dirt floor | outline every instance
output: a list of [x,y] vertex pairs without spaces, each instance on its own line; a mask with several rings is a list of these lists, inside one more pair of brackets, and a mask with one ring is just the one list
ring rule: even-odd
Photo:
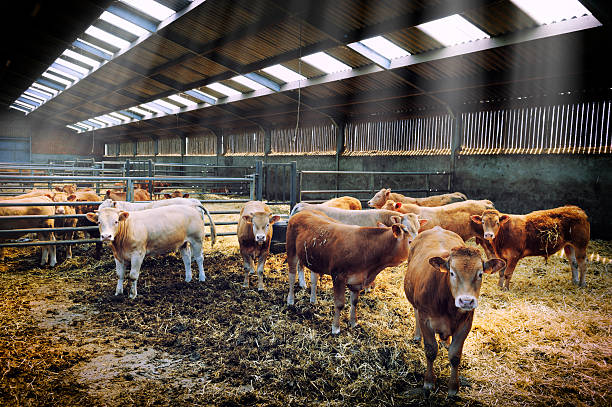
[[[458,398],[446,398],[449,367],[446,349],[441,348],[436,363],[438,379],[436,391],[427,396],[421,391],[426,358],[421,344],[411,343],[414,324],[412,311],[403,294],[401,266],[380,273],[375,291],[362,296],[358,308],[360,325],[348,328],[348,306],[342,315],[340,336],[330,335],[333,306],[330,277],[321,279],[317,305],[308,303],[308,290],[297,290],[295,306],[286,306],[287,284],[285,254],[273,255],[266,265],[265,292],[257,292],[255,275],[248,290],[241,287],[243,275],[236,237],[221,237],[214,248],[205,248],[206,281],[185,283],[182,261],[176,254],[144,260],[136,300],[114,294],[116,282],[113,257],[107,246],[101,260],[92,259],[93,245],[74,248],[75,258],[63,262],[63,250],[59,250],[56,268],[38,267],[40,248],[8,249],[7,258],[0,268],[0,405],[76,405],[99,406],[145,405],[283,406],[474,405],[522,406],[527,405],[612,405],[612,268],[595,261],[589,263],[586,288],[572,286],[568,262],[561,257],[523,259],[518,265],[510,293],[498,290],[496,275],[485,278],[472,331],[466,340],[461,366],[462,386]],[[592,241],[588,252],[612,258],[612,242]],[[215,216],[216,220],[237,219],[237,215]]]

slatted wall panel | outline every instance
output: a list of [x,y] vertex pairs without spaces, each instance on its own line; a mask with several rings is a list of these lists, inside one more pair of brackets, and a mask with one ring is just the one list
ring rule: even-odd
[[281,154],[284,153],[288,154],[305,153],[334,154],[336,150],[337,127],[331,124],[302,128],[298,128],[297,134],[295,128],[276,129],[271,131],[271,146],[272,152]]
[[108,143],[106,144],[105,145],[105,156],[116,156],[117,154],[117,144],[113,143]]
[[264,134],[255,130],[250,131],[240,132],[234,132],[234,131],[223,134],[225,152],[228,154],[263,154],[264,150]]
[[151,156],[155,155],[155,144],[154,140],[146,139],[142,139],[144,140],[138,140],[137,143],[137,155],[142,156]]
[[610,132],[611,100],[602,102],[589,102],[492,111],[468,113],[462,115],[463,125],[463,146],[461,154],[493,154],[498,153],[515,154],[519,153],[536,154],[595,154],[610,153],[612,141]]
[[216,144],[217,140],[215,134],[198,134],[200,135],[188,136],[187,139],[187,155],[216,155]]
[[346,152],[359,154],[376,153],[383,154],[387,153],[411,155],[437,155],[450,154],[452,127],[452,118],[448,115],[419,118],[414,118],[392,121],[366,122],[349,123],[346,127]]
[[181,155],[181,141],[180,137],[172,137],[170,138],[160,138],[158,141],[158,151],[159,155],[174,156]]
[[134,149],[133,148],[133,142],[129,141],[125,141],[127,142],[121,142],[119,146],[119,155],[122,156],[133,156]]

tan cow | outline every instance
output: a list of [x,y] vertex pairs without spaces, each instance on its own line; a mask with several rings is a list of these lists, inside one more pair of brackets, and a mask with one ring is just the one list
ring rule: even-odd
[[320,205],[343,209],[352,210],[361,210],[362,208],[361,202],[357,199],[353,197],[347,196],[341,196],[343,197],[334,198],[324,202]]
[[182,191],[176,190],[171,194],[165,193],[164,195],[164,199],[181,198],[189,198],[189,193],[183,193]]
[[431,196],[420,198],[411,198],[398,193],[392,193],[390,188],[384,188],[379,191],[368,201],[368,205],[373,208],[382,208],[387,200],[392,200],[396,202],[406,203],[429,207],[433,207],[445,205],[456,202],[467,200],[467,198],[465,194],[458,192]]
[[[11,207],[0,207],[0,230],[17,229],[54,228],[54,219],[1,219],[5,216],[21,216],[38,215],[51,216],[55,214],[55,206],[15,206]],[[56,265],[56,245],[42,245],[41,265],[48,263],[52,267]],[[34,205],[38,203],[53,203],[51,194],[45,196],[37,196],[18,199],[10,200],[11,203],[26,203]],[[27,232],[17,232],[0,235],[0,242],[19,238],[29,233]],[[41,241],[55,241],[55,234],[50,230],[49,232],[37,232]],[[0,260],[4,260],[4,248],[0,248]]]
[[435,377],[433,365],[437,355],[438,347],[435,337],[436,332],[445,341],[453,337],[448,352],[451,369],[448,390],[449,395],[455,395],[459,388],[458,371],[464,342],[471,329],[475,308],[477,307],[483,272],[488,274],[502,269],[506,263],[501,259],[493,259],[483,262],[478,249],[465,246],[460,236],[450,231],[437,227],[419,234],[412,243],[406,264],[404,283],[404,288],[407,299],[413,305],[415,316],[415,330],[414,339],[420,342],[422,334],[427,362],[427,369],[423,386],[427,391],[433,388]]
[[349,210],[326,206],[319,204],[311,204],[304,202],[300,202],[292,209],[291,216],[306,210],[313,210],[322,212],[327,216],[340,222],[346,224],[368,227],[376,227],[380,222],[386,226],[390,226],[396,223],[401,223],[402,216],[395,211],[381,210]]
[[69,195],[74,194],[77,192],[77,188],[75,184],[65,184],[67,185],[63,185],[55,186],[54,189],[57,192],[63,192]]
[[[110,190],[106,191],[105,199],[111,199],[117,201],[125,201],[127,193],[125,192]],[[134,189],[134,201],[147,201],[151,200],[149,193],[145,190],[137,188],[138,189]]]
[[573,283],[581,286],[585,286],[586,264],[586,251],[590,238],[590,225],[585,212],[577,206],[562,206],[554,209],[535,211],[525,215],[502,214],[496,210],[485,210],[481,216],[474,214],[471,218],[473,222],[483,227],[483,236],[492,246],[496,254],[507,262],[507,268],[500,273],[499,286],[507,290],[516,265],[521,258],[529,256],[542,256],[546,258],[563,249],[571,265]]
[[54,195],[56,191],[47,190],[34,188],[32,191],[20,195],[14,196],[8,196],[0,197],[0,200],[11,200],[28,198],[47,195],[52,198]]
[[131,282],[129,298],[134,299],[137,295],[137,283],[143,259],[147,255],[157,255],[175,251],[180,248],[185,268],[185,281],[190,282],[192,278],[191,265],[192,250],[199,270],[199,280],[204,282],[206,277],[203,266],[202,243],[205,235],[204,226],[204,219],[205,213],[203,208],[186,205],[173,205],[164,207],[132,212],[121,211],[115,208],[107,208],[101,209],[96,213],[88,213],[87,218],[91,221],[99,224],[100,235],[103,241],[109,241],[114,255],[118,280],[115,295],[123,294],[123,283],[126,264],[132,265],[129,275]]
[[355,326],[357,322],[356,309],[360,291],[371,284],[380,271],[388,267],[396,266],[405,260],[408,255],[411,237],[398,223],[390,227],[362,227],[338,223],[312,211],[303,211],[291,217],[288,224],[286,238],[287,261],[289,266],[289,291],[287,299],[287,305],[294,305],[294,287],[298,262],[309,268],[313,273],[331,275],[333,280],[334,302],[334,314],[332,326],[332,335],[340,332],[339,321],[340,313],[345,304],[345,291],[347,284],[351,292],[350,297],[351,310],[350,315],[350,326]]
[[271,214],[271,210],[265,203],[258,201],[250,201],[245,204],[241,211],[237,229],[237,233],[240,250],[243,261],[245,273],[243,287],[248,288],[249,284],[249,274],[255,273],[254,266],[254,259],[257,258],[258,291],[264,290],[263,277],[264,266],[269,252],[273,231],[272,225],[280,219],[280,216]]
[[[55,219],[54,226],[56,228],[73,228],[77,226],[78,220],[75,216],[74,218],[65,218]],[[53,202],[74,202],[77,198],[76,194],[68,194],[64,192],[57,192],[53,198]],[[76,206],[64,205],[64,206],[55,206],[55,214],[60,215],[76,215]],[[63,231],[57,232],[56,230],[55,235],[58,240],[72,240],[75,232],[73,231]],[[66,259],[72,258],[72,244],[66,244]]]

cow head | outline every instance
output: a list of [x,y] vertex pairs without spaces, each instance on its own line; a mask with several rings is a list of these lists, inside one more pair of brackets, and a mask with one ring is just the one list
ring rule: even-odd
[[400,202],[396,202],[392,200],[387,200],[383,205],[381,208],[382,209],[389,210],[393,211],[400,212],[400,208],[402,207],[402,203]]
[[243,220],[250,224],[251,224],[254,237],[255,237],[255,242],[261,245],[267,241],[269,229],[272,224],[280,220],[280,215],[270,215],[265,212],[257,212],[252,215],[243,215]]
[[471,221],[478,224],[481,224],[483,229],[483,236],[485,240],[492,241],[496,237],[500,229],[500,227],[510,219],[508,215],[503,215],[499,213],[499,211],[492,209],[488,209],[483,212],[482,216],[476,215],[471,215]]
[[433,257],[429,259],[429,263],[435,268],[441,272],[448,273],[449,284],[452,295],[455,300],[455,306],[465,312],[473,310],[477,307],[483,272],[489,274],[496,272],[505,267],[505,261],[496,258],[483,262],[479,251],[475,248],[463,246],[459,246],[452,249],[448,258],[438,257]]
[[399,225],[404,232],[408,235],[410,244],[416,237],[420,228],[427,223],[427,219],[419,219],[418,215],[410,213],[399,216],[393,216],[392,219],[395,223]]
[[[53,195],[52,200],[55,202],[72,202],[76,200],[77,198],[78,197],[74,194],[68,194],[64,192],[58,192]],[[69,212],[70,212],[66,206],[59,206],[59,205],[55,207],[55,213],[58,214],[65,214]]]
[[391,191],[390,189],[383,188],[374,195],[368,202],[369,207],[376,208],[380,209],[385,203],[387,201]]
[[119,228],[121,222],[125,221],[129,216],[129,212],[121,211],[115,208],[104,208],[92,213],[92,212],[85,214],[88,220],[99,225],[100,236],[103,241],[108,241],[113,242]]

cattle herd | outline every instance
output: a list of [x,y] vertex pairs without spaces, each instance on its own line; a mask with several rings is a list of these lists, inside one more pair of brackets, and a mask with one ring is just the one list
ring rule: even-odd
[[[459,388],[458,371],[464,341],[471,329],[474,313],[478,303],[483,274],[499,273],[499,287],[508,291],[513,272],[519,260],[527,256],[550,256],[563,249],[571,265],[573,283],[581,286],[585,284],[586,250],[590,237],[590,226],[584,211],[576,206],[567,206],[520,215],[501,214],[490,200],[470,200],[459,192],[422,198],[409,198],[382,188],[367,204],[373,209],[362,209],[360,200],[352,197],[336,198],[321,204],[300,203],[293,208],[287,225],[286,244],[288,271],[287,305],[293,305],[296,273],[300,287],[305,288],[304,266],[310,270],[310,303],[315,304],[318,277],[324,274],[330,275],[333,283],[334,311],[331,334],[340,333],[340,314],[345,305],[345,288],[350,290],[350,326],[357,325],[357,305],[360,294],[373,286],[376,277],[383,269],[404,264],[404,292],[415,314],[415,342],[423,340],[427,362],[424,389],[430,389],[434,383],[433,363],[438,350],[435,334],[447,345],[451,367],[449,394],[456,394]],[[82,201],[93,202],[103,200],[93,191],[68,185],[56,190],[35,190],[16,197],[0,198],[34,206],[0,206],[0,229],[16,230],[13,234],[2,236],[3,241],[24,236],[26,228],[75,227],[76,219],[2,219],[6,216],[24,215],[87,214],[77,224],[99,225],[92,236],[109,242],[114,256],[118,280],[114,295],[122,295],[125,273],[129,266],[130,299],[136,298],[140,267],[145,256],[180,251],[185,266],[185,281],[190,282],[192,257],[197,263],[200,282],[205,280],[202,249],[207,217],[210,225],[211,243],[215,242],[215,226],[209,213],[199,200],[183,196],[179,191],[163,200],[133,203],[125,201],[125,191],[109,190],[99,207],[84,205],[35,206],[39,203]],[[269,253],[274,223],[280,220],[264,202],[250,201],[241,210],[237,231],[240,252],[244,266],[244,288],[249,287],[249,275],[254,273],[257,260],[258,290],[264,290],[264,265]],[[41,264],[56,265],[55,245],[43,246]],[[150,196],[144,188],[137,188],[134,195],[137,200],[150,201]],[[472,237],[484,250],[486,259],[482,258],[479,250],[464,243]],[[40,240],[54,240],[54,233],[41,231]],[[63,238],[72,239],[71,230]],[[68,245],[67,257],[72,256]]]

